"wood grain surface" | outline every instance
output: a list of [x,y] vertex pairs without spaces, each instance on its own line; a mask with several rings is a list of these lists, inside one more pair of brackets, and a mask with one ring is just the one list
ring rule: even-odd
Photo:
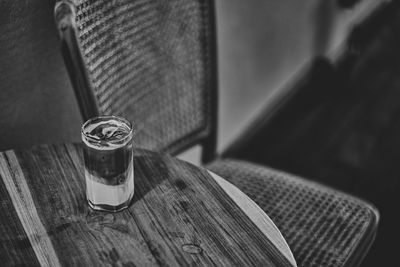
[[[234,199],[241,199],[239,191],[230,185],[225,190],[221,187],[225,182],[219,177],[215,178],[206,170],[171,157],[140,150],[136,151],[134,156],[135,170],[135,194],[130,209],[117,213],[96,212],[90,209],[86,203],[82,153],[79,145],[59,145],[39,146],[27,151],[9,151],[0,153],[0,210],[0,260],[4,265],[55,266],[73,265],[88,266],[249,266],[295,266],[294,260],[289,258],[291,254],[279,232],[266,218],[265,213],[256,210],[245,197],[239,206]],[[253,215],[249,216],[242,210],[247,206]],[[229,197],[227,192],[232,192],[233,197]],[[271,230],[270,237],[264,234]],[[257,211],[260,217],[265,219],[257,219]],[[265,222],[256,224],[257,220]]]

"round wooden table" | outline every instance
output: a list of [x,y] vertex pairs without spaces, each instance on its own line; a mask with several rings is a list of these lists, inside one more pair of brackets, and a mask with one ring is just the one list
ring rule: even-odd
[[224,266],[296,266],[293,255],[279,231],[270,219],[254,202],[234,186],[222,178],[204,169],[172,157],[148,151],[138,150],[134,151],[135,177],[135,195],[130,207],[122,212],[114,213],[99,212],[91,210],[86,203],[82,152],[79,144],[64,144],[62,145],[46,145],[23,151],[9,151],[0,153],[0,194],[1,198],[0,235],[0,260],[6,265],[52,266],[69,265],[94,266],[207,266],[211,265]]

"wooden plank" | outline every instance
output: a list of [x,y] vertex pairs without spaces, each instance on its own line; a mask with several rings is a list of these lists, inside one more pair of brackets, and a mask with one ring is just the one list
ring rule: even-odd
[[44,228],[38,215],[28,186],[15,154],[11,151],[5,155],[1,155],[0,167],[2,171],[2,177],[15,209],[18,215],[19,221],[21,222],[38,260],[41,266],[60,266],[58,259],[51,242]]
[[0,226],[0,261],[3,266],[20,266],[25,262],[30,262],[30,266],[39,266],[39,263],[34,251],[22,225],[14,208],[11,198],[3,181],[3,173],[0,171],[0,203],[1,207]]
[[[239,266],[294,266],[288,255],[281,252],[283,241],[277,243],[267,238],[257,225],[246,214],[226,193],[206,170],[170,157],[142,151],[135,151],[135,195],[130,208],[118,213],[97,212],[90,209],[86,203],[81,149],[79,145],[55,145],[51,146],[40,146],[28,151],[10,151],[2,153],[0,170],[3,180],[17,184],[13,191],[10,185],[8,191],[13,194],[13,203],[22,223],[27,214],[32,214],[31,208],[36,209],[35,216],[29,221],[35,225],[30,229],[24,226],[32,247],[36,246],[32,237],[40,236],[40,241],[49,240],[54,252],[51,259],[58,259],[61,265],[103,266],[107,265],[130,266],[159,266],[163,265],[176,266],[198,265]],[[25,200],[30,197],[30,204],[17,205],[21,199]],[[4,165],[12,159],[12,168]],[[7,170],[10,178],[3,177]],[[280,236],[275,233],[270,236]]]

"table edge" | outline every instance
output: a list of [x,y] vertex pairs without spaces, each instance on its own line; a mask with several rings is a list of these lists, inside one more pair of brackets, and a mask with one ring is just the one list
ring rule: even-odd
[[[297,264],[292,252],[286,241],[280,231],[268,215],[250,198],[238,188],[220,176],[207,169],[208,172],[211,176],[218,184],[231,198],[242,210],[267,238],[273,238],[274,244],[277,248],[287,259],[294,267],[297,267]],[[270,232],[272,228],[275,232]]]

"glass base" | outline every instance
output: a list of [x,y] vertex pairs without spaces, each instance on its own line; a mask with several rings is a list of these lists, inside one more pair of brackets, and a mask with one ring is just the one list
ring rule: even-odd
[[87,201],[90,207],[94,210],[98,211],[117,212],[121,211],[129,207],[130,201],[128,201],[119,205],[116,206],[104,204],[96,204],[92,203],[88,198]]

